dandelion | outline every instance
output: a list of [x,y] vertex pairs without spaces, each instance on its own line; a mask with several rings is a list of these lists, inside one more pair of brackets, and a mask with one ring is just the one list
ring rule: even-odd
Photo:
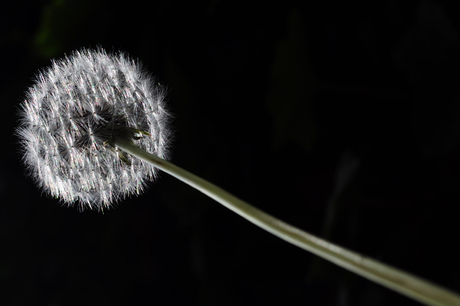
[[61,60],[54,61],[50,67],[40,73],[34,86],[28,91],[26,100],[22,105],[21,124],[17,131],[24,151],[24,161],[31,174],[42,188],[52,195],[59,198],[70,206],[77,203],[80,209],[102,210],[118,200],[132,194],[140,194],[148,181],[154,179],[158,168],[202,192],[254,224],[288,242],[313,253],[350,271],[428,305],[460,305],[460,296],[414,276],[331,243],[292,226],[254,207],[213,184],[167,161],[167,153],[169,134],[167,121],[168,117],[164,104],[165,92],[161,86],[153,84],[153,80],[140,70],[139,64],[122,54],[108,54],[104,51],[81,50]]
[[166,158],[169,136],[167,120],[168,116],[164,106],[165,90],[159,85],[155,85],[151,77],[141,71],[140,65],[123,54],[109,55],[102,50],[95,51],[83,50],[75,52],[70,56],[53,62],[51,66],[38,75],[35,85],[29,89],[26,100],[22,106],[22,124],[18,131],[24,148],[24,160],[32,175],[41,187],[46,191],[69,205],[76,203],[80,209],[90,209],[103,210],[119,199],[132,194],[140,194],[148,181],[153,180],[157,172],[154,166],[140,159],[128,155],[113,144],[116,140],[122,138],[134,142],[137,146],[162,158]]

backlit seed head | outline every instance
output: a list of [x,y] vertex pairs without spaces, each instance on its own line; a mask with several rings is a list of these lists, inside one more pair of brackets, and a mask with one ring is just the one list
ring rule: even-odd
[[146,186],[146,182],[154,179],[157,171],[153,166],[122,151],[114,146],[116,139],[121,137],[132,141],[141,148],[166,160],[169,136],[168,117],[164,104],[165,90],[139,68],[139,64],[123,54],[108,54],[102,50],[90,50],[82,49],[65,58],[53,61],[51,66],[38,74],[35,84],[29,89],[21,108],[21,124],[17,131],[24,152],[24,161],[31,174],[41,188],[70,206],[76,204],[81,210],[86,209],[102,210],[126,195],[140,194]]

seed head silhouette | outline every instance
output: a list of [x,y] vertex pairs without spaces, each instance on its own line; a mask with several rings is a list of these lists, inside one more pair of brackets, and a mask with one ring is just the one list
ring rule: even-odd
[[76,204],[81,210],[88,209],[103,210],[121,198],[143,192],[147,182],[155,178],[157,171],[154,166],[119,149],[114,142],[121,138],[134,142],[136,146],[166,160],[169,136],[167,112],[164,105],[165,91],[160,85],[156,85],[153,78],[142,71],[139,64],[124,54],[108,54],[102,50],[90,50],[82,49],[60,60],[53,61],[50,67],[39,73],[34,84],[28,91],[21,108],[21,124],[17,131],[24,151],[24,161],[31,174],[40,187],[48,193],[60,199],[69,206]]

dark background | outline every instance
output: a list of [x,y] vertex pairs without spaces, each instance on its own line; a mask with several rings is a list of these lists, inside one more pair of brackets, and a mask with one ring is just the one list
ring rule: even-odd
[[102,47],[109,51],[123,51],[144,62],[144,67],[169,87],[168,105],[174,116],[172,161],[231,192],[250,203],[302,229],[460,292],[460,251],[458,247],[460,190],[460,59],[460,8],[444,1],[307,1],[301,5],[290,0],[259,4],[249,1],[175,1],[139,2],[45,0],[3,2],[0,13],[0,104],[0,128],[3,135],[0,170],[0,305],[420,305],[411,300],[324,261],[269,234],[182,183],[164,174],[141,196],[125,200],[104,214],[62,207],[57,199],[46,197],[25,174],[14,133],[19,105],[37,70],[74,49]]

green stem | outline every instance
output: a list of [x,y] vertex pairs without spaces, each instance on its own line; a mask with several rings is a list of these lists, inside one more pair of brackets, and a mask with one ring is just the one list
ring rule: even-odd
[[460,305],[460,296],[456,294],[420,278],[341,247],[287,224],[241,200],[217,186],[169,162],[142,150],[130,142],[121,140],[116,142],[116,146],[129,153],[149,163],[200,191],[259,227],[286,241],[348,270],[427,305],[442,305],[447,306]]

